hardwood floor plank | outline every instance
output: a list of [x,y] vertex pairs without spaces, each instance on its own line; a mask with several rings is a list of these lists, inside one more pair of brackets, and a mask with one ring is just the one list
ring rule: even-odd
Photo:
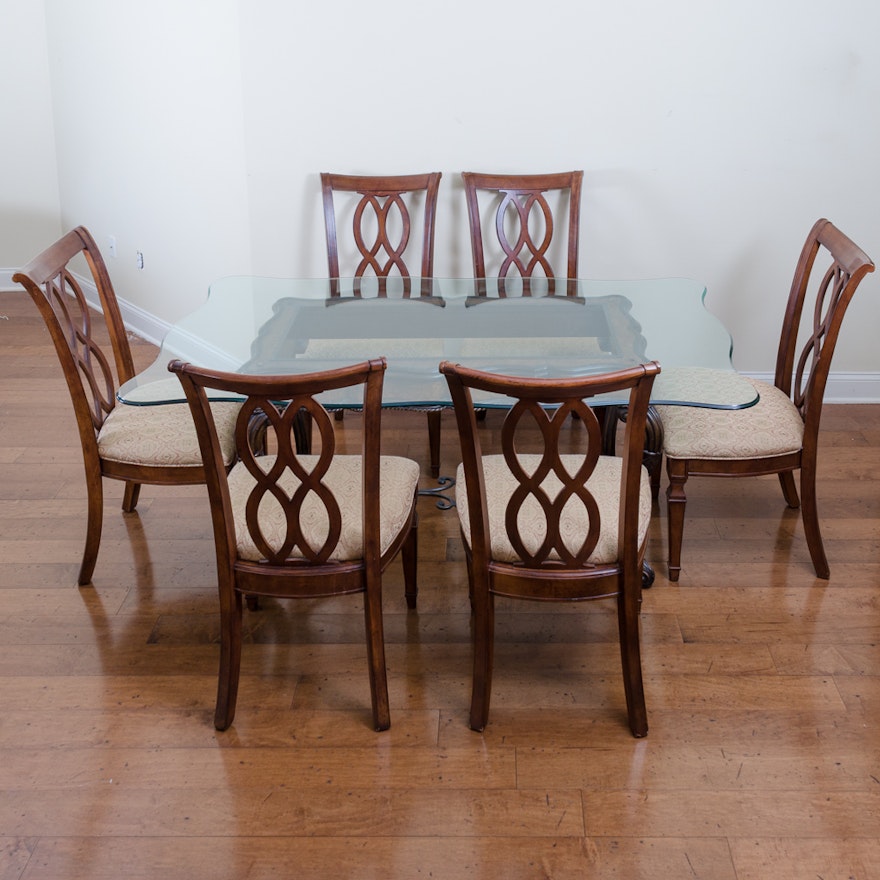
[[[4,710],[45,709],[53,711],[87,708],[97,711],[104,709],[135,708],[143,710],[192,709],[213,705],[217,683],[213,676],[200,677],[183,675],[169,676],[68,676],[56,675],[49,677],[9,676],[0,677],[0,690],[3,694]],[[243,676],[241,686],[251,704],[274,707],[290,705],[296,681],[291,677],[265,679],[259,677]]]
[[[379,743],[375,732],[365,721],[366,715],[349,711],[292,713],[287,706],[276,708],[250,707],[237,718],[234,727],[222,733],[213,728],[213,705],[185,709],[151,710],[148,714],[138,709],[122,708],[99,710],[70,708],[61,713],[50,710],[17,710],[4,712],[0,724],[0,749],[47,749],[55,751],[55,759],[64,762],[57,750],[82,748],[217,749],[246,747],[250,749],[307,747],[312,748],[363,748],[380,746],[385,749],[414,746],[433,747],[438,745],[439,714],[437,710],[396,711],[391,729],[383,733]],[[472,747],[476,738],[472,738],[464,747]]]
[[31,860],[38,841],[34,838],[20,838],[0,837],[0,880],[19,880]]
[[5,791],[0,802],[0,823],[11,837],[37,836],[91,837],[96,836],[183,837],[228,836],[309,836],[474,837],[578,837],[584,835],[584,819],[579,792],[524,791],[485,789],[369,789],[339,790],[332,786],[300,787],[294,778],[287,788],[278,781],[272,788],[252,787],[236,789],[233,797],[222,776],[217,786],[206,788],[168,788],[134,789],[110,783],[65,790]]
[[51,751],[44,749],[0,749],[0,789],[6,792],[73,789],[110,784],[130,789],[163,788],[203,789],[216,787],[218,779],[231,788],[321,788],[349,790],[364,789],[511,789],[517,787],[515,749],[499,749],[488,755],[478,742],[460,748],[412,747],[391,753],[381,736],[368,746],[276,747],[183,748],[139,749],[111,747],[103,749],[88,748],[67,748],[62,770]]
[[821,838],[876,837],[880,791],[830,791],[800,792],[796,790],[752,791],[640,791],[583,792],[587,834],[602,836],[615,833],[612,829],[628,828],[632,834],[653,837],[679,836],[772,837]]
[[841,838],[821,837],[816,839],[782,838],[734,839],[731,844],[738,880],[763,880],[769,876],[779,880],[800,880],[807,877],[815,877],[824,880],[866,880],[880,876],[880,837],[869,838]]
[[[651,743],[683,745],[696,749],[712,746],[737,749],[745,743],[752,747],[789,746],[795,750],[813,748],[824,751],[829,743],[843,750],[858,751],[876,746],[871,739],[870,718],[858,710],[817,713],[811,710],[795,711],[783,706],[776,710],[751,709],[741,710],[691,710],[652,708],[649,714],[649,739]],[[619,742],[626,729],[625,720],[620,713],[578,708],[551,710],[539,707],[521,709],[493,709],[492,724],[480,735],[466,728],[466,709],[441,713],[440,744],[450,748],[478,735],[489,747],[514,745],[518,748],[607,748]]]
[[290,874],[279,874],[279,866],[295,866],[297,880],[398,880],[429,877],[433,880],[460,880],[464,877],[512,880],[582,880],[586,877],[601,877],[607,880],[692,880],[696,877],[723,880],[737,880],[726,842],[716,839],[662,839],[642,840],[569,837],[545,838],[439,838],[338,837],[282,838],[265,836],[257,838],[130,838],[76,839],[52,838],[41,841],[22,880],[56,880],[60,877],[88,876],[90,880],[153,880],[157,877],[176,878],[210,877],[214,880],[267,880]]
[[630,745],[607,745],[601,748],[517,749],[517,784],[520,789],[574,787],[589,791],[636,789],[659,791],[744,791],[768,793],[774,791],[855,791],[872,792],[878,785],[876,775],[880,760],[880,749],[844,751],[835,743],[826,743],[824,748],[765,745],[746,752],[734,745],[721,747],[692,747],[656,746],[646,739]]

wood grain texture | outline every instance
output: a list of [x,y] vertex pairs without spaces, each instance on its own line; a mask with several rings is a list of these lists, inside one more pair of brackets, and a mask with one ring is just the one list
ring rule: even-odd
[[[203,878],[496,878],[730,880],[880,878],[880,467],[880,406],[826,405],[817,496],[832,579],[816,579],[798,518],[786,509],[775,478],[693,482],[688,504],[688,561],[676,586],[664,578],[665,505],[656,508],[647,554],[660,562],[655,586],[642,597],[642,635],[649,736],[635,741],[627,729],[613,607],[499,602],[492,715],[483,735],[468,729],[471,633],[464,561],[455,513],[420,500],[419,608],[406,612],[399,567],[389,568],[383,593],[392,728],[380,735],[371,730],[361,604],[354,600],[270,601],[246,615],[241,690],[235,724],[223,734],[213,729],[218,630],[211,516],[203,487],[144,487],[136,514],[109,502],[93,587],[75,587],[84,533],[85,490],[78,442],[55,352],[25,293],[0,296],[0,415],[0,880]],[[384,412],[384,453],[424,457],[424,422],[420,413]],[[451,472],[459,458],[453,421],[444,413],[442,473]],[[155,348],[133,340],[134,361],[142,368],[155,357]],[[349,413],[336,429],[343,433],[359,416]]]

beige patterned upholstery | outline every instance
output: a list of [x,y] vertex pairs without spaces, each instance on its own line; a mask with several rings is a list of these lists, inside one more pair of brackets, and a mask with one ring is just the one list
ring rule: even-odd
[[798,411],[788,396],[772,385],[758,380],[748,379],[761,395],[755,406],[740,410],[722,410],[683,406],[658,406],[657,410],[662,420],[664,433],[664,452],[669,457],[677,459],[747,459],[771,457],[801,450],[803,441],[804,424]]
[[[362,500],[362,459],[360,455],[334,456],[323,482],[329,488],[340,507],[342,530],[338,546],[333,558],[339,561],[360,559],[363,555]],[[409,459],[383,455],[380,460],[380,529],[381,553],[385,552],[404,527],[411,511],[412,500],[419,481],[419,464]],[[258,562],[262,557],[246,527],[245,505],[257,481],[240,462],[229,473],[229,486],[238,550],[242,558]],[[313,548],[319,548],[326,538],[328,527],[327,509],[313,491],[304,502],[299,522],[308,543]],[[286,517],[278,501],[267,492],[263,497],[260,508],[260,526],[264,537],[272,548],[282,546],[287,530]],[[300,482],[289,470],[277,483],[290,497]],[[307,469],[312,468],[319,457],[314,455],[301,455],[297,460]],[[261,468],[268,473],[276,456],[263,456],[258,459]],[[292,553],[293,558],[302,558],[302,551],[297,546]]]
[[[589,561],[595,564],[618,561],[619,557],[617,546],[622,459],[610,456],[601,456],[587,486],[596,499],[600,515],[600,537]],[[503,455],[487,455],[482,458],[490,522],[491,557],[496,561],[516,562],[518,558],[508,538],[504,523],[504,513],[513,491],[520,485],[506,464]],[[528,549],[532,552],[540,546],[546,533],[546,521],[539,503],[531,496],[520,510],[519,531]],[[560,523],[560,530],[567,546],[573,550],[580,546],[589,528],[586,510],[576,498],[571,500]],[[648,528],[651,512],[650,482],[647,471],[642,468],[639,507],[639,545],[643,542]],[[470,525],[463,466],[459,465],[457,473],[456,499],[462,530],[466,541],[470,544]],[[569,473],[574,473],[583,462],[583,456],[562,454],[561,460]],[[551,473],[541,485],[552,499],[558,492],[562,483]],[[522,454],[519,459],[527,473],[533,473],[542,456]]]
[[[184,467],[202,464],[199,443],[189,406],[179,404],[144,406],[118,405],[108,415],[97,437],[100,458],[116,462],[140,465],[171,467]],[[223,457],[227,465],[233,460],[234,452],[233,431],[240,404],[231,402],[211,404],[217,425]]]

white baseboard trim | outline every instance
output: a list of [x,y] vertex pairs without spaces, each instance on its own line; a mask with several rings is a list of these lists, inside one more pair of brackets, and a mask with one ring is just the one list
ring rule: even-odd
[[[118,302],[123,320],[127,328],[138,336],[155,345],[160,345],[170,329],[171,325],[139,307],[117,297]],[[99,306],[90,301],[90,305],[94,305],[100,311]]]
[[[143,309],[121,298],[117,297],[123,321],[130,331],[149,342],[158,345],[164,339],[171,327],[169,323],[160,319]],[[76,279],[85,293],[88,304],[98,312],[102,311],[96,287],[90,278],[75,274]],[[12,276],[17,270],[0,270],[0,291],[18,292],[25,296],[25,290],[19,285],[12,282]]]
[[[832,371],[829,375],[824,398],[826,403],[880,403],[880,373],[849,373]],[[774,378],[774,373],[743,373],[752,378],[773,384]]]
[[[827,382],[825,398],[826,403],[880,403],[880,373],[848,373],[831,371]],[[164,339],[171,327],[169,323],[158,318],[140,307],[118,298],[120,310],[127,328],[147,341],[157,345]],[[78,276],[91,306],[101,312],[96,289],[90,280]],[[17,290],[25,293],[20,286],[11,282],[14,271],[0,269],[0,290]],[[743,373],[751,377],[773,383],[773,373]]]

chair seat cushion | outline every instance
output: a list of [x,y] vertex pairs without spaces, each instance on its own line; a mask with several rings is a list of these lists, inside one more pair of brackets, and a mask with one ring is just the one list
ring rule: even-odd
[[[185,467],[200,466],[202,462],[197,434],[189,406],[182,404],[140,406],[119,404],[109,413],[98,435],[98,450],[101,457],[114,462],[153,467]],[[227,465],[231,463],[235,454],[233,435],[236,418],[240,409],[240,403],[231,402],[211,404],[217,426],[223,458]]]
[[803,442],[804,423],[797,409],[787,395],[773,385],[759,380],[747,379],[759,392],[759,400],[754,406],[739,410],[723,410],[685,406],[657,406],[664,432],[663,452],[669,457],[679,459],[733,460],[772,457],[800,450]]
[[[334,457],[322,482],[330,489],[340,508],[342,524],[340,539],[332,558],[337,561],[357,560],[363,558],[362,491],[362,459],[360,455],[339,455]],[[409,459],[393,456],[382,456],[380,460],[380,546],[383,555],[408,523],[420,472],[419,464]],[[239,555],[243,560],[258,561],[264,558],[246,527],[245,506],[257,481],[241,462],[230,471],[228,480]],[[303,502],[299,523],[305,540],[314,549],[320,548],[326,539],[329,521],[325,504],[311,491]],[[287,520],[281,505],[273,495],[265,493],[260,503],[259,522],[263,536],[271,548],[281,548],[287,535]],[[278,486],[290,497],[301,483],[288,469],[278,481]],[[309,471],[319,459],[317,455],[300,455],[297,460]],[[257,459],[262,470],[268,473],[276,458],[268,454]],[[302,549],[294,547],[290,558],[303,558]]]
[[[621,486],[622,458],[600,455],[595,469],[586,485],[597,502],[600,518],[600,537],[588,561],[594,564],[614,563],[618,558],[619,499]],[[504,519],[509,500],[519,484],[501,455],[487,455],[482,458],[490,525],[491,556],[494,561],[515,562],[519,560],[507,535]],[[540,547],[546,534],[546,518],[540,505],[533,496],[527,499],[520,510],[518,524],[519,532],[527,549],[532,553]],[[560,521],[560,533],[567,547],[574,551],[581,546],[589,528],[589,519],[586,509],[578,499],[572,499],[566,506]],[[642,467],[639,503],[639,547],[644,543],[651,516],[651,498],[650,481],[646,470]],[[463,466],[459,464],[456,480],[456,503],[464,538],[470,545],[470,525]],[[563,485],[555,475],[549,474],[541,486],[551,499],[555,497]],[[517,458],[528,473],[533,473],[542,459],[540,455],[523,454]],[[560,459],[569,473],[574,473],[584,460],[581,455],[561,455]],[[560,559],[554,551],[549,558]]]

